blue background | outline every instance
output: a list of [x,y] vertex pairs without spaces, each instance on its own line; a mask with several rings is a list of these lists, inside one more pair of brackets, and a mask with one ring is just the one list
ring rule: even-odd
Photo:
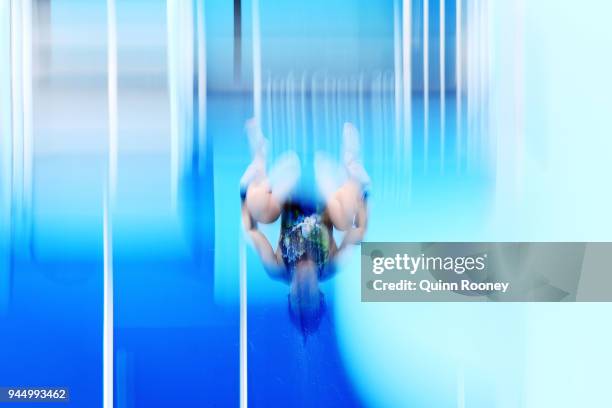
[[[426,128],[423,94],[422,1],[412,1],[411,151],[407,154],[404,117],[396,121],[393,1],[344,1],[276,2],[260,0],[262,67],[262,129],[272,142],[271,161],[287,149],[296,149],[306,169],[317,149],[339,155],[341,123],[352,120],[362,132],[364,163],[372,178],[368,241],[610,241],[612,228],[610,106],[612,60],[608,53],[612,37],[607,20],[612,8],[606,1],[466,2],[483,10],[483,68],[464,66],[464,74],[484,75],[481,85],[485,96],[468,112],[467,88],[463,93],[460,127],[456,115],[454,2],[446,1],[446,109],[443,123],[439,90],[439,2],[430,1],[430,102]],[[174,71],[167,62],[170,55],[189,61],[187,44],[170,52],[172,35],[165,1],[119,0],[117,6],[119,93],[119,152],[116,202],[112,208],[115,303],[115,403],[117,407],[191,406],[235,406],[239,404],[239,254],[242,237],[237,182],[250,160],[243,124],[253,114],[251,1],[243,1],[243,52],[240,78],[234,78],[232,3],[218,0],[204,2],[207,88],[203,93],[188,63]],[[346,258],[337,277],[323,285],[329,309],[318,332],[305,340],[288,320],[285,285],[268,279],[254,251],[247,246],[248,302],[248,402],[256,407],[283,406],[563,407],[612,405],[607,383],[611,361],[610,304],[361,304],[358,248]],[[33,175],[30,187],[14,176],[12,143],[16,140],[10,90],[8,0],[0,5],[0,159],[0,386],[68,386],[73,407],[102,406],[103,203],[107,161],[106,2],[53,0],[46,15],[41,2],[33,2]],[[173,174],[171,150],[171,82],[178,79],[180,96],[206,105],[206,127],[199,130],[183,101],[176,106],[192,125],[181,127],[180,139],[191,141],[204,131],[206,143],[182,145],[179,175]],[[278,235],[278,224],[264,229],[273,242]],[[15,191],[31,190],[30,203]]]

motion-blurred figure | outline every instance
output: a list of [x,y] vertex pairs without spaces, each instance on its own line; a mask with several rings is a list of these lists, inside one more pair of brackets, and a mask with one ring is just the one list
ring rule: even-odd
[[[266,172],[268,141],[263,135],[258,123],[251,119],[245,124],[253,159],[241,179],[242,219],[244,227],[251,239],[270,277],[286,282],[289,286],[288,305],[291,319],[305,336],[317,329],[325,308],[324,296],[319,287],[319,282],[331,277],[335,271],[335,262],[342,250],[361,241],[365,233],[367,222],[367,191],[370,180],[361,162],[359,133],[353,124],[344,123],[342,166],[319,152],[315,158],[315,178],[320,197],[305,197],[294,194],[295,187],[300,178],[300,160],[294,152],[288,152],[279,158],[270,171]],[[281,229],[276,251],[258,228],[258,223],[268,224],[275,221],[281,216]],[[333,228],[346,232],[338,247],[333,236]]]

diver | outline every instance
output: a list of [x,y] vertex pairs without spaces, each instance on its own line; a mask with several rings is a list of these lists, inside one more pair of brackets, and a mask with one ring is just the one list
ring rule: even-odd
[[[316,153],[314,162],[315,180],[319,197],[305,197],[295,194],[294,188],[300,179],[301,170],[299,158],[294,152],[288,152],[280,157],[270,171],[266,171],[269,142],[263,135],[257,122],[251,118],[245,126],[253,159],[241,179],[242,223],[263,263],[264,268],[271,278],[285,282],[289,285],[288,304],[289,314],[293,323],[306,335],[317,329],[325,309],[324,295],[319,288],[319,283],[333,276],[338,255],[346,248],[361,242],[367,228],[367,192],[371,181],[361,162],[359,133],[353,124],[345,123],[343,129],[342,166],[321,153]],[[280,216],[280,237],[275,251],[257,225],[274,223]],[[333,234],[334,228],[345,233],[339,247],[335,241]]]

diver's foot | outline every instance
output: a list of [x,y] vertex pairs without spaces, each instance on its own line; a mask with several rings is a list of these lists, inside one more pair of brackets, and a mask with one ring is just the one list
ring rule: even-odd
[[259,124],[255,118],[252,118],[247,121],[245,125],[245,129],[249,143],[251,154],[254,160],[257,158],[261,158],[265,161],[266,160],[269,142],[264,136],[262,132]]
[[342,168],[333,160],[325,154],[321,152],[316,152],[314,160],[315,180],[320,195],[327,201],[331,198],[342,184],[340,178],[343,174]]
[[368,189],[371,181],[369,176],[366,172],[361,159],[360,142],[360,138],[358,130],[352,123],[346,122],[343,129],[343,162],[348,175],[352,179],[362,186],[364,191]]
[[350,178],[359,184],[364,191],[368,190],[371,183],[371,179],[360,161],[355,161],[355,160],[345,164],[347,174]]
[[284,203],[293,191],[301,175],[301,166],[300,161],[296,153],[292,151],[282,154],[272,168],[268,175],[271,191],[271,193],[279,203]]
[[355,160],[361,160],[361,154],[360,137],[359,132],[355,126],[349,122],[345,122],[343,128],[343,145],[342,143],[343,162],[346,163]]
[[266,170],[267,154],[269,142],[263,135],[257,122],[254,118],[248,120],[245,125],[245,130],[247,134],[252,160],[240,179],[240,187],[241,197],[246,196],[246,191],[250,183],[257,181],[262,180],[266,177]]

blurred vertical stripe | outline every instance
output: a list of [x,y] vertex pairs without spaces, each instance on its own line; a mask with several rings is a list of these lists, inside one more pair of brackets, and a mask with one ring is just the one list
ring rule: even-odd
[[6,314],[8,307],[10,291],[10,245],[11,223],[10,211],[11,195],[11,153],[12,149],[11,130],[12,125],[11,110],[11,91],[10,36],[10,0],[0,0],[0,7],[0,126],[0,316]]

